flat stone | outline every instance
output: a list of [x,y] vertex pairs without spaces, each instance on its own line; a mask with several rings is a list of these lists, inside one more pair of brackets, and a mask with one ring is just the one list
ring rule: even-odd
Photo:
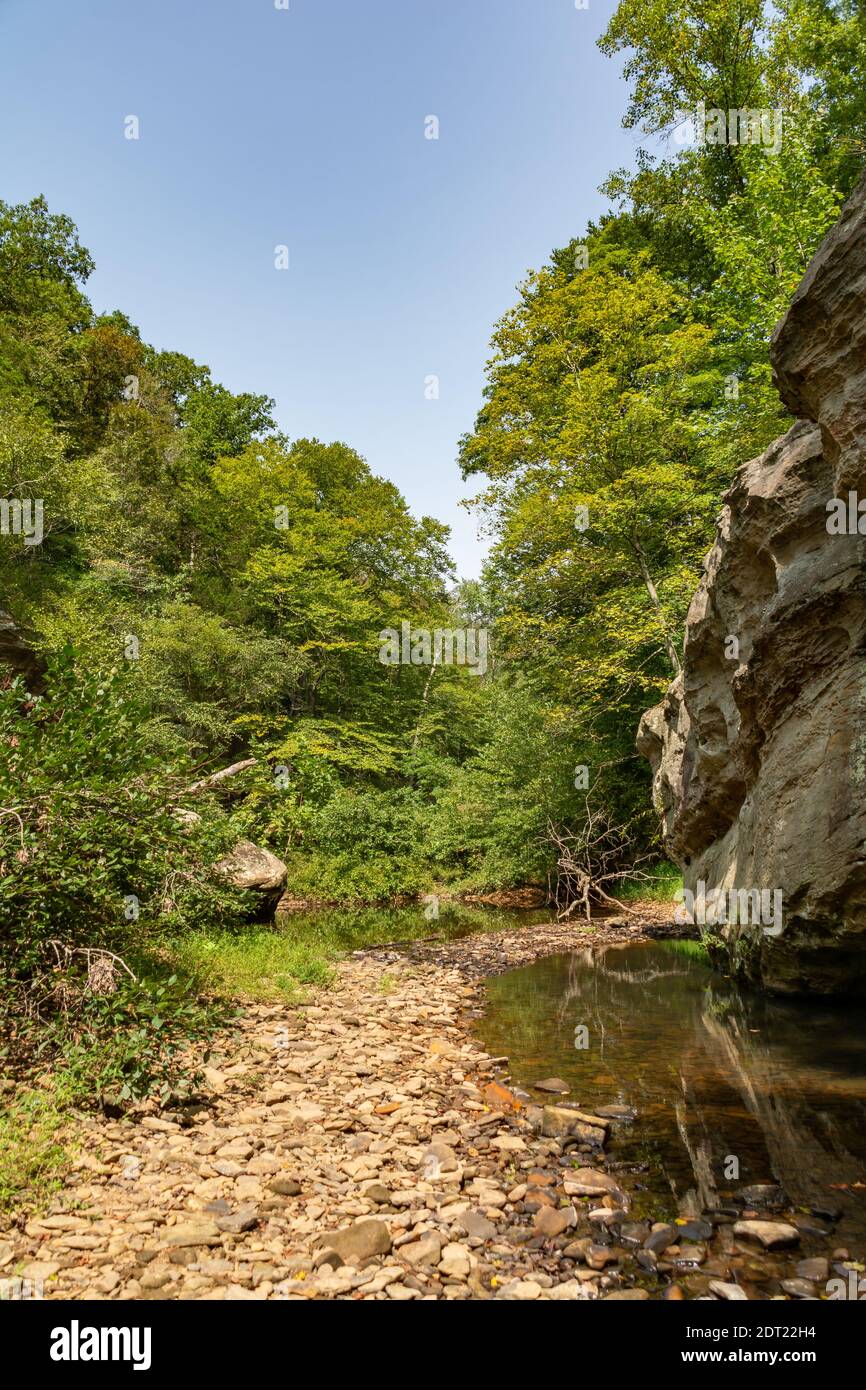
[[614,1178],[605,1172],[589,1168],[580,1168],[565,1175],[563,1186],[567,1195],[595,1196],[611,1195],[625,1204],[625,1196]]
[[386,1205],[391,1203],[392,1199],[392,1192],[380,1182],[373,1181],[363,1186],[362,1191],[363,1196],[368,1200],[380,1205]]
[[437,1178],[442,1174],[452,1173],[458,1170],[459,1164],[456,1153],[447,1143],[436,1141],[429,1145],[424,1154],[422,1162],[425,1177],[429,1180]]
[[313,1244],[333,1250],[342,1257],[345,1264],[358,1264],[374,1256],[388,1254],[392,1247],[392,1239],[388,1228],[384,1222],[374,1219],[360,1220],[350,1226],[318,1237]]
[[533,1090],[554,1094],[566,1094],[570,1089],[569,1085],[561,1078],[551,1077],[533,1083]]
[[733,1225],[733,1232],[736,1237],[758,1241],[766,1249],[772,1250],[790,1247],[800,1243],[800,1233],[797,1228],[787,1223],[758,1220],[740,1220]]
[[458,1225],[462,1227],[468,1237],[486,1241],[495,1239],[497,1234],[497,1228],[482,1212],[475,1210],[468,1210],[459,1214],[456,1219]]
[[499,1292],[498,1297],[505,1300],[528,1301],[534,1301],[540,1298],[542,1294],[542,1287],[533,1280],[514,1281],[503,1286]]
[[665,1225],[656,1230],[651,1232],[644,1242],[644,1249],[659,1254],[663,1253],[668,1247],[676,1242],[677,1237],[675,1229],[669,1225]]
[[193,1224],[179,1224],[165,1229],[163,1233],[163,1244],[177,1248],[183,1247],[210,1246],[219,1244],[221,1239],[219,1227],[212,1221]]
[[526,1143],[521,1137],[514,1135],[501,1135],[491,1140],[491,1146],[503,1152],[522,1152],[526,1150]]
[[719,1280],[709,1280],[709,1290],[719,1298],[728,1301],[748,1301],[746,1293],[739,1285]]
[[782,1281],[781,1287],[783,1291],[793,1297],[805,1299],[813,1299],[817,1297],[816,1287],[814,1283],[805,1279],[795,1278]]
[[216,1225],[221,1232],[238,1235],[250,1230],[257,1225],[259,1219],[257,1207],[245,1207],[226,1215],[217,1215],[216,1220]]
[[442,1249],[439,1267],[440,1273],[447,1277],[464,1280],[468,1278],[471,1271],[471,1260],[469,1252],[466,1247],[456,1243],[450,1243]]
[[585,1262],[590,1268],[601,1271],[610,1264],[616,1264],[620,1261],[617,1252],[609,1246],[603,1246],[592,1243],[587,1247],[585,1254]]

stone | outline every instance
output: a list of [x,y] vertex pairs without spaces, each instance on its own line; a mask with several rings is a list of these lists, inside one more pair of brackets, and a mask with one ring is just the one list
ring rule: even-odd
[[544,1106],[542,1114],[541,1134],[547,1137],[563,1138],[573,1134],[584,1141],[602,1143],[609,1125],[607,1120],[601,1117],[591,1116],[573,1108],[550,1106]]
[[552,1239],[562,1234],[574,1224],[574,1211],[573,1207],[563,1208],[556,1208],[549,1206],[543,1206],[535,1213],[534,1228],[536,1233],[543,1236],[547,1239]]
[[457,1224],[461,1226],[468,1237],[484,1241],[495,1240],[497,1233],[496,1226],[481,1212],[474,1210],[468,1210],[457,1215]]
[[796,1278],[783,1280],[781,1286],[783,1291],[793,1297],[804,1299],[813,1299],[817,1298],[816,1287],[811,1281],[805,1279]]
[[288,1196],[294,1196],[300,1194],[301,1190],[301,1184],[293,1177],[284,1174],[280,1174],[273,1178],[268,1184],[269,1190],[279,1195]]
[[437,1233],[429,1232],[423,1235],[417,1240],[406,1243],[395,1252],[401,1260],[405,1261],[413,1267],[419,1267],[438,1264],[441,1257],[443,1240]]
[[611,1195],[625,1207],[626,1198],[616,1181],[612,1176],[600,1170],[585,1168],[580,1168],[568,1173],[564,1177],[563,1186],[567,1195],[591,1196],[600,1197]]
[[797,1277],[819,1283],[824,1283],[829,1279],[830,1269],[828,1260],[823,1257],[815,1257],[802,1260],[796,1266],[796,1273]]
[[600,1271],[606,1268],[610,1264],[616,1264],[620,1261],[617,1253],[611,1246],[604,1246],[592,1243],[587,1248],[585,1254],[585,1262],[590,1268]]
[[644,1250],[652,1250],[653,1254],[660,1255],[677,1240],[677,1233],[673,1226],[656,1226],[656,1229],[651,1232],[644,1242]]
[[526,1150],[526,1143],[520,1136],[514,1135],[500,1135],[491,1140],[491,1146],[503,1152],[522,1152]]
[[519,1301],[534,1301],[540,1298],[542,1294],[542,1287],[533,1280],[514,1281],[503,1286],[499,1292],[498,1297],[502,1299],[509,1299]]
[[362,1187],[362,1195],[368,1200],[378,1205],[387,1205],[391,1203],[392,1199],[392,1192],[380,1182],[373,1181],[366,1184]]
[[357,1264],[374,1256],[388,1254],[392,1247],[391,1235],[385,1223],[375,1219],[360,1220],[350,1226],[318,1237],[313,1244],[323,1246],[336,1252],[346,1264]]
[[[750,921],[733,921],[730,910],[714,925],[722,944],[712,949],[726,972],[782,995],[866,992],[863,903],[866,898],[866,799],[862,791],[863,670],[866,657],[866,602],[862,581],[863,536],[849,525],[834,533],[833,501],[866,496],[866,174],[815,254],[772,341],[771,356],[775,386],[797,423],[759,457],[741,466],[724,500],[715,540],[687,616],[682,670],[660,703],[642,717],[636,746],[653,766],[653,799],[661,818],[666,852],[683,870],[685,888],[769,894],[763,921],[744,895]],[[740,645],[732,655],[727,640],[733,634]]]
[[570,1089],[569,1085],[561,1078],[551,1077],[533,1083],[533,1090],[554,1094],[566,1094]]
[[429,1145],[422,1160],[424,1175],[427,1180],[434,1180],[441,1176],[456,1172],[459,1167],[457,1156],[453,1149],[447,1143],[436,1141]]
[[614,1291],[605,1295],[603,1301],[644,1301],[649,1299],[650,1295],[646,1290],[639,1288],[633,1288]]
[[637,1115],[637,1111],[632,1107],[624,1104],[614,1103],[596,1107],[596,1115],[601,1118],[624,1121],[632,1121],[636,1119]]
[[739,1285],[724,1281],[711,1279],[709,1282],[709,1290],[719,1298],[728,1301],[747,1301],[747,1296],[745,1292]]
[[222,1232],[237,1235],[253,1229],[258,1223],[258,1210],[254,1207],[245,1207],[227,1215],[217,1215],[215,1219],[217,1228]]
[[790,1247],[800,1243],[800,1234],[796,1227],[784,1222],[757,1220],[740,1220],[733,1225],[734,1236],[750,1240],[757,1240],[765,1249],[774,1250]]
[[469,1252],[465,1246],[455,1243],[450,1243],[442,1249],[439,1265],[439,1272],[446,1277],[464,1280],[468,1278],[471,1271],[472,1264]]
[[221,1240],[219,1228],[213,1221],[208,1221],[191,1224],[179,1224],[166,1228],[163,1234],[164,1244],[171,1247],[181,1247],[210,1246],[219,1244]]
[[237,844],[228,856],[218,862],[214,867],[233,887],[254,892],[259,895],[262,915],[273,915],[285,889],[288,872],[286,864],[270,852],[245,839]]

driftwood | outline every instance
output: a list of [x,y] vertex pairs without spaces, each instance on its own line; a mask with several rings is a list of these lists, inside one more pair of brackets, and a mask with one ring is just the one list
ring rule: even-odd
[[558,910],[557,920],[566,920],[580,908],[589,923],[592,900],[612,904],[628,915],[641,915],[608,893],[607,886],[619,881],[650,876],[635,867],[650,856],[644,854],[634,861],[630,856],[633,839],[629,825],[614,825],[607,811],[593,808],[587,795],[583,822],[576,830],[558,826],[548,820],[547,838],[556,850],[556,881],[551,895]]
[[250,758],[236,763],[195,782],[187,790],[187,794],[192,794],[212,787],[258,764],[258,759]]

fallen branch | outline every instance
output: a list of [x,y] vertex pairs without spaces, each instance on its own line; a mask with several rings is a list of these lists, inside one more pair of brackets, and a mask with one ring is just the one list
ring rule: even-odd
[[257,765],[259,759],[251,758],[238,762],[195,782],[187,790],[187,794],[192,794],[209,788],[252,767]]

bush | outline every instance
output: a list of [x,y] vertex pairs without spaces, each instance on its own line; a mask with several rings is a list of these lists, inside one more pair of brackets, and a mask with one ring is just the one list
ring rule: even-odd
[[[127,1095],[142,1095],[152,1082],[164,1090],[181,1034],[188,1030],[193,1006],[179,991],[135,980],[143,965],[149,975],[163,939],[206,914],[208,920],[229,925],[240,920],[248,902],[213,874],[212,865],[234,840],[226,820],[212,813],[191,824],[176,813],[191,773],[158,763],[145,735],[146,712],[136,702],[131,673],[120,670],[101,677],[77,670],[72,652],[64,652],[48,674],[44,692],[34,696],[19,679],[6,680],[0,691],[0,991],[0,1025],[6,1062],[17,1063],[53,1052],[66,1053],[75,1075],[89,1074],[96,1091],[116,1082]],[[101,1051],[110,1039],[111,1057]]]

